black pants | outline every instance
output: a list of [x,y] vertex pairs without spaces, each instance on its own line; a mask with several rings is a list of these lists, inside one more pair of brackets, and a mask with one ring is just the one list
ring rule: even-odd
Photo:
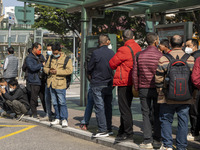
[[[139,93],[141,106],[141,109],[143,117],[143,126],[144,142],[145,144],[150,143],[152,143],[154,138],[156,141],[160,141],[161,135],[161,130],[159,118],[159,104],[157,103],[157,99],[158,95],[156,89],[152,88],[153,89],[149,88],[150,89],[146,88],[148,89],[139,89]],[[154,135],[152,137],[152,130],[154,131]]]
[[132,90],[132,86],[119,86],[118,89],[118,102],[120,113],[120,125],[118,133],[119,135],[124,134],[129,135],[133,134],[133,122],[131,108],[132,101],[133,97]]
[[200,99],[199,101],[200,97],[200,91],[198,91],[196,100],[195,104],[191,104],[190,107],[189,113],[191,128],[191,133],[193,136],[197,136],[199,135],[200,127]]
[[37,115],[38,98],[39,95],[44,111],[46,112],[46,108],[44,98],[45,84],[43,88],[43,85],[39,86],[40,85],[30,85],[31,93],[30,106],[32,113],[32,115]]

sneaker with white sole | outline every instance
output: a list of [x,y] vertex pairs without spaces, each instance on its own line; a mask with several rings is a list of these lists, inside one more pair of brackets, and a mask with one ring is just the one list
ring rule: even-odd
[[149,149],[153,149],[153,147],[152,143],[148,143],[144,144],[146,143],[142,143],[138,146],[140,146],[140,148]]
[[59,125],[60,124],[60,120],[58,119],[54,119],[56,120],[50,123],[52,125]]
[[163,143],[159,150],[173,150],[173,148],[168,148],[163,146]]
[[62,120],[62,128],[67,127],[68,127],[68,123],[67,120]]
[[106,132],[101,132],[94,134],[92,137],[96,138],[101,137],[108,137],[110,135]]
[[190,132],[187,136],[187,140],[190,141],[200,140],[200,136],[193,136]]

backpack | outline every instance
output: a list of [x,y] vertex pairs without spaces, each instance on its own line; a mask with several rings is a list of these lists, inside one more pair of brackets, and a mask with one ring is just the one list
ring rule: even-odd
[[[66,75],[66,85],[67,85],[66,89],[68,89],[71,83],[71,75],[73,74],[68,74],[70,75]],[[69,56],[66,56],[64,61],[63,68],[64,69],[66,69],[66,66],[70,58]],[[53,56],[50,57],[49,68],[51,68],[51,63]]]
[[188,54],[184,54],[180,60],[178,57],[178,55],[176,59],[170,54],[169,53],[164,55],[165,56],[166,56],[170,62],[168,66],[167,73],[165,80],[167,87],[165,95],[168,98],[166,99],[177,101],[184,101],[188,100],[192,98],[192,89],[191,74],[190,69],[186,61],[191,56]]

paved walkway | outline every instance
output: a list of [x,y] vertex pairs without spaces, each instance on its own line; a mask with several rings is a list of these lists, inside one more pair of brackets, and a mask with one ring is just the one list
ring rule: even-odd
[[[68,123],[69,121],[69,127],[65,128],[64,129],[59,126],[55,126],[51,127],[51,128],[80,138],[91,141],[111,147],[118,149],[128,150],[133,149],[139,149],[138,145],[143,141],[142,131],[142,117],[140,109],[140,104],[139,99],[134,99],[132,105],[132,109],[134,128],[133,126],[134,132],[134,143],[132,142],[128,142],[116,143],[115,141],[115,137],[117,134],[118,129],[120,121],[120,117],[119,116],[120,114],[118,109],[117,100],[113,101],[113,117],[112,121],[113,125],[113,129],[114,135],[106,138],[99,138],[95,139],[91,138],[92,134],[96,132],[97,130],[97,125],[94,112],[92,115],[88,129],[88,131],[84,131],[79,128],[80,122],[83,118],[85,107],[80,107],[80,85],[77,83],[70,86],[70,89],[67,90],[67,103],[69,114]],[[25,116],[24,121],[34,122],[34,123],[42,125],[49,127],[50,123],[44,121],[40,122],[39,120],[28,117],[30,116]],[[200,149],[200,143],[199,141],[195,141],[193,142],[189,142],[188,150],[195,150]],[[175,120],[173,124],[173,133],[175,133],[177,124],[176,116],[175,115]],[[44,116],[45,115],[40,105],[38,109],[39,115]],[[175,135],[172,136],[175,138]]]

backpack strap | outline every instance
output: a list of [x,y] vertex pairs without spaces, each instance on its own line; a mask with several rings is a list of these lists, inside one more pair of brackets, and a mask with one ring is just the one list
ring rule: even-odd
[[173,60],[175,60],[173,56],[171,54],[167,53],[164,55],[170,62]]
[[191,56],[189,54],[185,53],[181,58],[182,61],[184,62],[188,61],[186,60]]
[[127,47],[130,49],[132,56],[134,62],[134,56],[132,48],[128,45]]
[[66,69],[66,66],[70,58],[69,56],[66,56],[64,62],[63,68]]

